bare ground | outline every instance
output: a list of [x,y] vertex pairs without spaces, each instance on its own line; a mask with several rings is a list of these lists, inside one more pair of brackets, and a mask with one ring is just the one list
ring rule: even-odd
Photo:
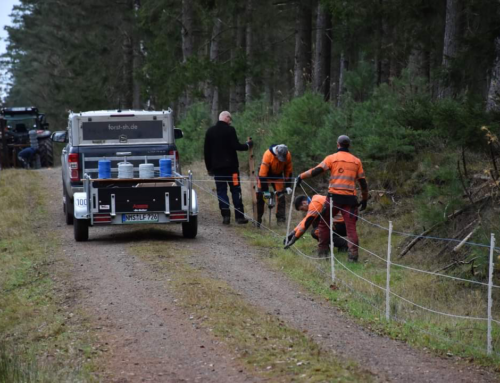
[[[252,382],[260,380],[239,363],[234,352],[192,321],[187,313],[177,305],[175,295],[166,288],[167,275],[160,273],[128,252],[128,245],[141,241],[158,240],[130,235],[137,227],[113,227],[91,228],[89,243],[74,243],[72,227],[65,225],[61,209],[60,169],[42,170],[47,191],[54,195],[50,207],[53,228],[60,237],[63,250],[69,265],[70,282],[78,292],[78,303],[93,319],[93,325],[104,348],[104,380],[115,382],[138,382],[143,381],[166,382]],[[177,226],[166,226],[164,242],[181,242],[190,251],[189,262],[207,272],[211,277],[224,280],[248,301],[285,321],[289,326],[306,331],[323,349],[336,355],[343,361],[355,361],[382,381],[409,382],[498,382],[498,376],[492,372],[463,362],[454,358],[444,359],[411,348],[405,344],[379,336],[363,328],[331,305],[317,300],[281,273],[271,270],[266,266],[259,249],[252,248],[230,227],[223,227],[217,214],[204,209],[199,220],[200,226],[197,240],[184,241]],[[200,191],[199,195],[202,201],[211,197]]]

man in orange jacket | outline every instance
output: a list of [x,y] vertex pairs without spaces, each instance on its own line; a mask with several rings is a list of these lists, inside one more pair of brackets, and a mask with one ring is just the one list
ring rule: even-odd
[[330,215],[329,198],[321,195],[315,195],[310,199],[303,195],[297,197],[294,202],[295,210],[306,212],[306,216],[296,227],[293,231],[288,234],[284,241],[285,249],[289,248],[298,239],[304,234],[311,225],[317,226],[318,232],[318,256],[323,257],[328,257],[329,253],[330,236],[329,225]]
[[269,191],[269,184],[273,187],[274,191],[277,192],[276,198],[277,206],[276,216],[278,223],[282,223],[286,221],[285,213],[286,209],[285,189],[292,180],[292,158],[287,146],[283,145],[272,145],[265,152],[263,156],[259,171],[257,198],[257,215],[259,226],[262,222],[262,217],[264,213],[264,201],[263,194]]
[[[338,152],[328,156],[317,166],[299,175],[296,180],[297,187],[303,179],[314,177],[330,169],[329,194],[333,202],[332,211],[334,217],[340,210],[345,222],[348,240],[348,260],[351,262],[357,262],[358,258],[358,246],[359,242],[356,228],[356,224],[359,204],[361,207],[360,212],[366,209],[368,198],[368,188],[364,172],[361,161],[349,152],[350,142],[349,136],[343,135],[338,137],[337,144]],[[356,180],[359,184],[361,189],[362,201],[358,204],[356,192]]]

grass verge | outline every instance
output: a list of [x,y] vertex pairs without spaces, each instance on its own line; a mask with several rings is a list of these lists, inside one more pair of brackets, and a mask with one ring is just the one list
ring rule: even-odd
[[[254,229],[240,229],[251,245],[265,248],[270,256],[266,261],[273,267],[281,270],[314,293],[325,298],[351,315],[371,330],[439,354],[450,356],[456,355],[479,364],[498,367],[500,362],[500,355],[486,356],[486,326],[485,322],[469,321],[446,317],[426,312],[393,297],[391,303],[391,321],[385,321],[385,292],[368,284],[351,273],[355,273],[385,288],[386,271],[385,266],[366,258],[358,264],[348,264],[346,253],[335,254],[346,267],[346,269],[336,263],[336,281],[332,284],[330,260],[316,261],[304,258],[292,251],[286,251],[277,246],[277,238]],[[483,298],[477,288],[458,285],[452,281],[440,280],[435,277],[418,274],[413,276],[404,270],[394,268],[391,273],[391,290],[419,304],[446,312],[454,312],[460,315],[486,315],[480,311],[484,308]],[[306,237],[294,245],[304,253],[314,255],[311,250],[315,248],[316,242]],[[493,332],[494,345],[498,347],[500,340],[500,329],[494,325]]]
[[186,263],[185,248],[172,246],[166,247],[160,243],[134,246],[132,252],[140,255],[142,259],[154,264],[156,269],[162,270],[170,276],[170,285],[179,297],[179,303],[191,312],[195,321],[208,330],[216,337],[222,339],[231,349],[236,351],[238,358],[248,370],[276,382],[302,381],[307,382],[322,382],[371,381],[372,377],[354,365],[341,364],[329,354],[321,351],[317,344],[304,333],[288,327],[276,317],[265,313],[245,301],[223,281],[207,278]]
[[46,223],[49,219],[46,207],[46,195],[41,185],[40,175],[37,171],[14,170],[4,170],[0,176],[0,256],[0,349],[0,382],[51,382],[60,381],[69,382],[92,381],[94,367],[91,361],[92,350],[90,337],[85,327],[73,319],[76,313],[67,313],[61,306],[62,297],[57,294],[53,279],[56,260],[57,241],[53,233],[46,229]]

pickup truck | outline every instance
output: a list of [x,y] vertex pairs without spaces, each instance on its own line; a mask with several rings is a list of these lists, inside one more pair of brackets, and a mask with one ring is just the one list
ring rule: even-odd
[[[75,241],[87,241],[89,236],[89,227],[104,225],[152,223],[181,223],[184,237],[193,238],[197,235],[197,217],[198,213],[197,196],[192,186],[192,175],[182,175],[175,140],[183,137],[182,130],[174,128],[172,111],[139,111],[105,110],[69,114],[67,131],[53,132],[52,138],[53,142],[66,143],[61,155],[63,207],[67,225],[74,225]],[[150,172],[141,174],[140,167],[144,163],[150,164]],[[164,163],[172,164],[167,170],[159,168],[162,158]],[[99,168],[105,161],[108,166],[107,173]],[[128,167],[127,172],[121,172],[123,163]]]

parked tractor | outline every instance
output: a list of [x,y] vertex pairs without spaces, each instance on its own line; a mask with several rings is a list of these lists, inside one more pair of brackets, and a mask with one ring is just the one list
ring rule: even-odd
[[48,128],[49,124],[46,122],[44,114],[40,114],[36,107],[13,107],[0,109],[0,162],[2,167],[18,167],[22,165],[18,160],[18,153],[25,148],[30,146],[34,147],[38,147],[39,158],[41,167],[48,167],[53,166],[54,161],[53,148],[53,143],[51,139],[51,132]]

